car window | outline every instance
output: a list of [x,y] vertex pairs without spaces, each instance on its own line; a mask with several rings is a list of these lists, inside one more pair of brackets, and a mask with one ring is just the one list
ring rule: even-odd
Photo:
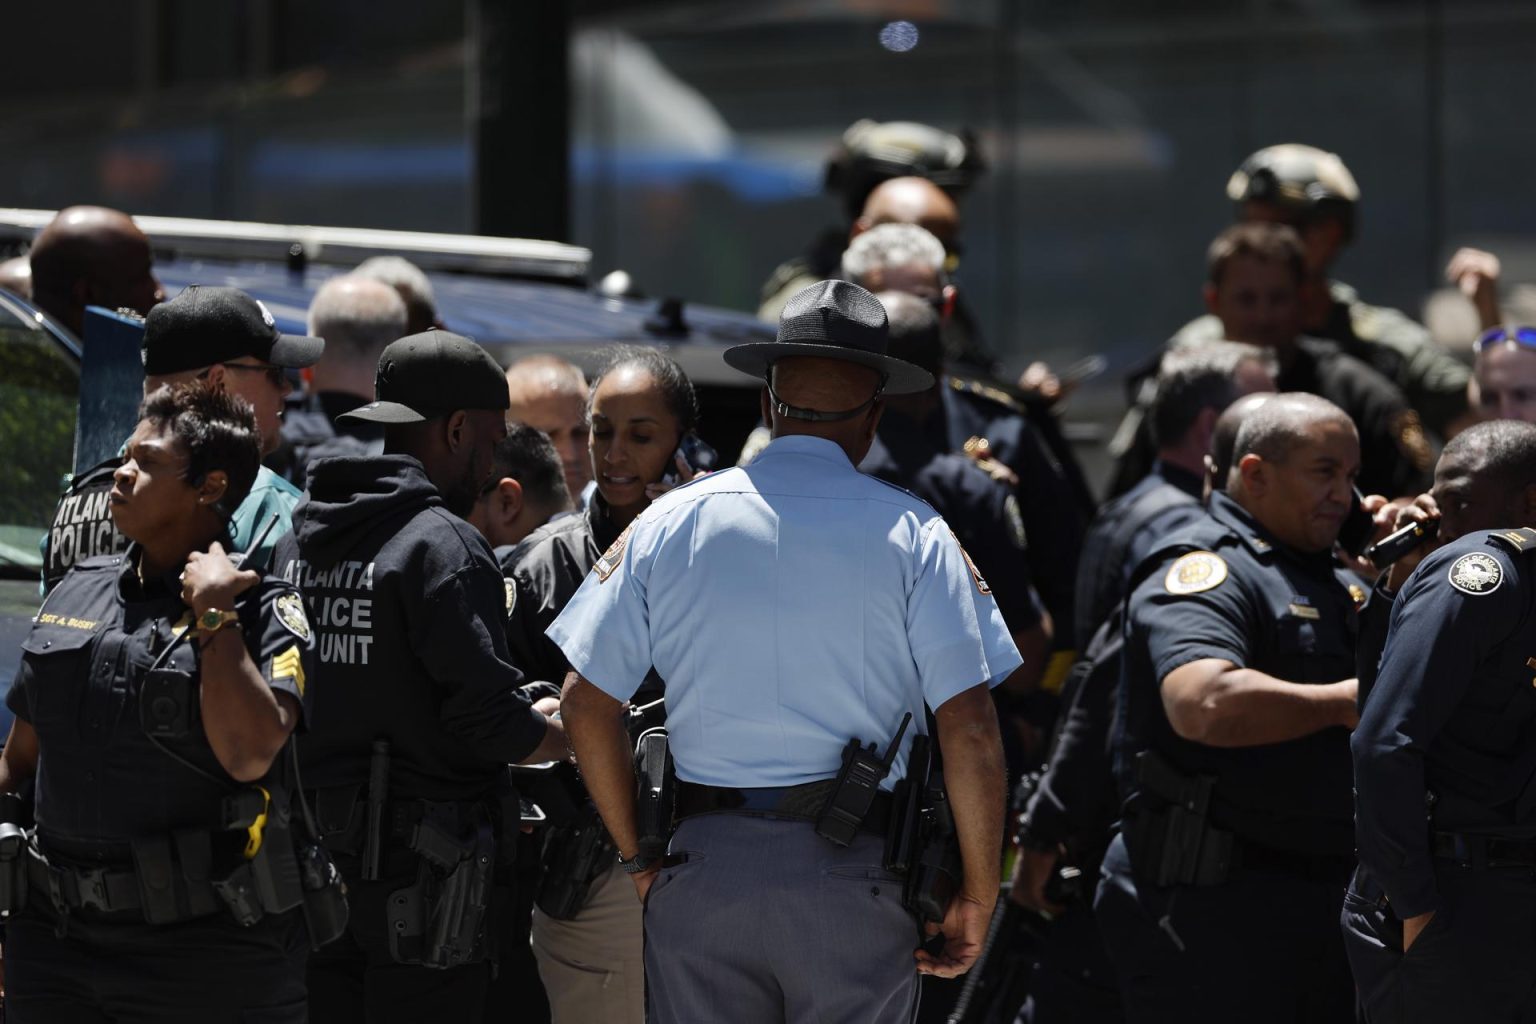
[[5,575],[34,574],[41,568],[41,541],[52,520],[57,499],[72,462],[80,371],[46,331],[22,326],[0,325],[0,465],[6,466],[6,481],[0,488],[0,572]]

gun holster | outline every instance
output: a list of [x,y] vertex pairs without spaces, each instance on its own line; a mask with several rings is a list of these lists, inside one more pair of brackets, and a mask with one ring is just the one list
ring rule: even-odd
[[416,884],[390,893],[386,907],[390,953],[395,962],[448,970],[491,957],[485,926],[497,853],[493,826],[483,807],[474,806],[467,823],[460,823],[454,805],[426,804],[407,847],[421,856]]
[[1236,839],[1232,833],[1212,826],[1208,819],[1215,778],[1207,776],[1185,777],[1154,751],[1144,751],[1136,756],[1136,787],[1124,808],[1121,827],[1135,879],[1157,886],[1222,884],[1231,874]]
[[593,882],[605,870],[616,861],[617,851],[596,813],[592,811],[587,821],[580,826],[549,828],[540,857],[543,868],[536,888],[535,903],[548,916],[557,920],[571,920],[585,904]]
[[903,905],[921,921],[941,922],[961,881],[962,869],[958,839],[941,772],[934,764],[930,737],[919,733],[913,740],[906,777],[897,783],[893,793],[892,814],[886,836],[885,867],[894,873],[904,874]]
[[658,858],[666,854],[675,826],[676,800],[676,776],[665,727],[654,727],[642,732],[635,743],[635,771],[637,782],[636,822],[639,855]]

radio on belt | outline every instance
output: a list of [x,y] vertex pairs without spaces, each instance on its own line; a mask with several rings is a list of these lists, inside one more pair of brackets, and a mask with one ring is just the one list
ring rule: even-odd
[[903,736],[912,719],[909,711],[904,718],[883,759],[879,756],[877,747],[872,741],[866,749],[858,739],[851,739],[843,752],[842,765],[833,790],[816,821],[815,830],[818,835],[840,846],[849,846],[869,812],[881,783],[888,774]]

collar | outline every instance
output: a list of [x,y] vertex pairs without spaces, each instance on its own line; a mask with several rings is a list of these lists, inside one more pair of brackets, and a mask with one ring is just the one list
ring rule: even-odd
[[827,439],[808,435],[786,435],[773,439],[754,460],[754,464],[776,456],[795,455],[812,457],[845,469],[854,469],[846,453],[839,445]]
[[1203,493],[1204,477],[1177,465],[1159,460],[1154,463],[1152,472],[1163,480],[1198,500]]

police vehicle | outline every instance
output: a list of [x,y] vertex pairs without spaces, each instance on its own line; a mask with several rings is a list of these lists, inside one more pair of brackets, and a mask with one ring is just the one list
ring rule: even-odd
[[[736,452],[758,418],[757,390],[750,380],[728,369],[719,355],[724,348],[747,341],[772,341],[775,331],[747,314],[689,304],[673,298],[654,300],[605,293],[589,285],[591,252],[581,247],[545,241],[397,231],[146,217],[135,218],[154,246],[155,271],[169,298],[191,284],[236,286],[262,301],[283,332],[303,334],[309,301],[325,281],[374,255],[399,254],[423,269],[433,287],[440,318],[449,330],[477,339],[504,365],[523,355],[549,351],[594,371],[605,349],[619,342],[661,347],[691,375],[707,415],[700,432],[719,452]],[[100,408],[113,396],[82,394],[82,345],[64,327],[23,299],[0,289],[0,463],[5,475],[0,488],[0,700],[7,693],[19,661],[19,647],[38,605],[42,539],[52,522],[64,477],[76,467],[79,409]],[[52,219],[54,211],[0,209],[0,258],[24,252],[34,234]],[[9,729],[10,715],[0,705],[0,742]],[[104,358],[138,360],[131,348]],[[112,380],[112,375],[91,374],[93,380]]]

